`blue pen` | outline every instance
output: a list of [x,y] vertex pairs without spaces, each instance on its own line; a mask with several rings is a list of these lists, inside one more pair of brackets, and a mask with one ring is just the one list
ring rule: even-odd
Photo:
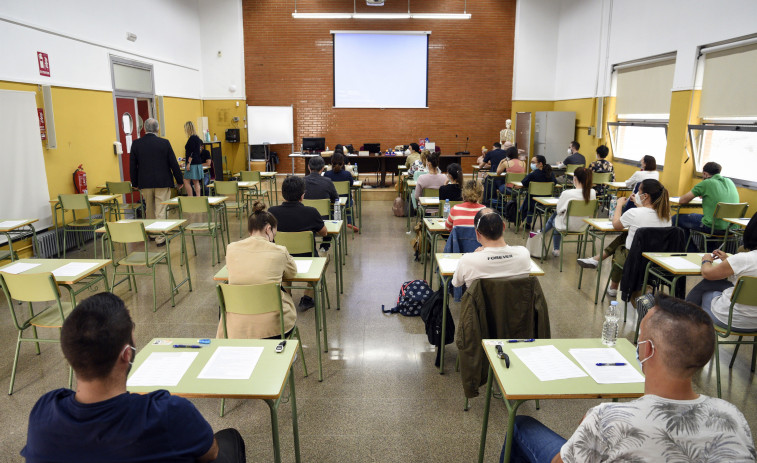
[[178,344],[174,344],[173,347],[176,348],[200,348],[203,346],[197,345],[188,345]]
[[509,343],[526,342],[534,342],[535,339],[511,339],[506,341]]
[[616,363],[596,363],[596,366],[624,366],[627,364],[625,363],[620,362]]

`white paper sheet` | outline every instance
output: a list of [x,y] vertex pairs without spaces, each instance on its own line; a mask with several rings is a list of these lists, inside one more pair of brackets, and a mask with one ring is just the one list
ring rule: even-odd
[[531,259],[530,266],[530,273],[533,273],[541,271],[540,267],[532,260]]
[[53,275],[57,277],[75,276],[87,271],[88,270],[100,264],[96,263],[90,263],[86,262],[82,263],[78,262],[73,262],[62,266],[52,271]]
[[543,198],[539,200],[548,205],[557,205],[559,198]]
[[[574,357],[583,368],[597,383],[602,384],[633,383],[644,382],[645,378],[614,348],[575,348],[569,350],[570,354]],[[626,363],[622,366],[597,366],[596,363]]]
[[446,258],[439,258],[439,266],[442,273],[454,273],[456,270],[460,259]]
[[675,269],[688,270],[698,270],[702,267],[682,257],[660,257],[656,259],[668,266]]
[[612,226],[612,221],[608,220],[597,220],[596,219],[595,224],[599,229],[604,230],[610,230],[614,229],[613,224]]
[[539,380],[544,381],[581,377],[587,376],[587,374],[571,361],[566,355],[561,352],[553,345],[513,349],[512,352],[536,375]]
[[173,225],[176,222],[170,221],[157,221],[145,227],[146,230],[159,230],[167,228]]
[[19,226],[21,224],[27,221],[25,220],[8,220],[10,221],[6,221],[0,222],[0,229],[8,229]]
[[127,386],[176,386],[179,382],[198,354],[198,352],[153,352],[130,377],[127,382]]
[[110,197],[107,195],[95,195],[97,196],[93,196],[89,197],[89,201],[92,202],[105,201],[109,199]]
[[6,273],[13,274],[18,274],[27,271],[42,264],[20,263],[16,263],[8,266],[2,269],[1,271]]
[[263,351],[263,347],[246,347],[220,346],[216,350],[198,376],[201,379],[249,379]]
[[308,273],[312,263],[313,262],[309,260],[303,261],[298,261],[295,261],[297,268],[297,273],[299,274],[303,274]]

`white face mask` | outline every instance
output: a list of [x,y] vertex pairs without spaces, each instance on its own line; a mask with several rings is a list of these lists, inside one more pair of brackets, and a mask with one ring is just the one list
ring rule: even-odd
[[[636,347],[636,358],[639,363],[639,365],[643,372],[643,363],[647,361],[652,357],[653,357],[655,352],[655,348],[653,342],[650,340],[647,340],[643,341],[639,341]],[[640,360],[639,355],[639,345],[640,345],[648,342],[651,344],[652,348],[652,354],[650,355],[646,358],[642,360]]]
[[567,150],[567,154],[570,154],[568,155],[572,154],[572,151],[569,147]]
[[633,200],[636,206],[639,207],[643,207],[643,202],[640,197],[641,193],[637,193],[633,195]]

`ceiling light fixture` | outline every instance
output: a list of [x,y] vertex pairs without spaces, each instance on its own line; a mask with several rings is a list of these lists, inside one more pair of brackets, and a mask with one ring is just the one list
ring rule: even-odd
[[[297,11],[297,4],[295,0],[295,11],[291,14],[294,19],[388,19],[392,20],[403,19],[471,19],[471,14],[467,12],[467,0],[465,1],[464,13],[412,13],[410,10],[410,5],[408,0],[408,13],[357,13],[354,0],[353,1],[353,12],[349,13],[301,13]],[[373,6],[381,5],[377,2],[371,3],[370,0],[367,4]]]

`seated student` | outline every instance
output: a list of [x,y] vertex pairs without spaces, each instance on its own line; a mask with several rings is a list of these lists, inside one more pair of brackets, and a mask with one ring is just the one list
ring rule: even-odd
[[636,231],[640,228],[655,227],[671,227],[669,199],[668,192],[658,180],[648,179],[641,182],[639,189],[632,197],[636,207],[624,212],[622,210],[627,198],[625,197],[618,198],[618,204],[614,212],[612,223],[615,230],[629,229],[623,245],[620,239],[614,240],[603,252],[601,256],[597,255],[588,258],[578,259],[578,264],[584,268],[596,268],[601,260],[613,255],[613,263],[618,263],[621,268],[613,266],[610,276],[611,282],[606,294],[612,297],[616,296],[618,287],[622,277],[622,266],[626,259],[633,242]]
[[474,223],[473,218],[478,212],[485,207],[481,202],[483,194],[483,188],[480,182],[476,180],[468,180],[465,184],[461,193],[463,202],[452,207],[445,223],[446,230],[451,230],[455,226],[464,226],[473,227]]
[[420,154],[418,158],[411,164],[408,170],[408,176],[413,178],[413,180],[417,180],[417,176],[427,173],[428,171],[426,167],[427,161],[427,155],[431,152],[427,150],[423,150]]
[[462,201],[461,185],[463,180],[463,172],[461,166],[456,163],[452,163],[447,168],[446,174],[448,179],[448,183],[439,187],[439,199],[441,203],[448,199],[451,201]]
[[636,191],[636,185],[646,179],[650,179],[659,180],[659,173],[656,169],[656,161],[654,157],[646,154],[640,161],[640,170],[635,172],[625,183],[627,188],[632,188]]
[[[705,254],[702,258],[702,265],[701,272],[704,279],[694,287],[687,296],[686,300],[702,307],[710,316],[715,324],[721,327],[727,327],[731,301],[734,283],[742,276],[757,277],[757,213],[749,222],[745,229],[743,238],[746,251],[730,256],[720,250],[716,250],[711,254]],[[741,331],[757,331],[757,306],[749,306],[741,304],[735,304],[733,313],[732,324],[734,329]],[[717,265],[712,264],[714,259],[721,259],[721,263]]]
[[[554,228],[557,230],[565,231],[567,224],[567,213],[569,202],[573,200],[582,200],[587,204],[592,200],[596,199],[596,192],[590,187],[592,182],[592,170],[578,166],[574,172],[573,177],[573,184],[575,188],[564,191],[560,196],[554,213],[547,222],[543,231],[546,238],[546,232]],[[583,221],[581,217],[572,217],[570,221],[570,231],[580,231],[584,230],[586,225]],[[556,232],[553,235],[553,256],[559,256],[559,251],[561,240],[561,235]]]
[[[325,166],[325,162],[321,156],[316,156],[309,159],[308,163],[310,172],[305,178],[305,194],[304,199],[330,199],[332,204],[339,200],[339,198],[332,180],[324,176],[323,173]],[[320,246],[319,253],[322,257],[329,251],[331,237],[325,236]],[[327,220],[330,216],[326,215],[322,217]]]
[[[703,167],[703,180],[699,183],[689,192],[680,197],[680,204],[687,204],[696,197],[702,197],[702,214],[694,213],[677,215],[673,217],[674,222],[685,231],[687,240],[692,230],[710,232],[714,220],[716,233],[724,233],[729,224],[721,219],[714,219],[714,214],[718,202],[731,203],[739,203],[739,194],[732,180],[721,175],[721,166],[714,162],[708,162]],[[689,252],[697,252],[696,245],[692,242],[689,248]]]
[[416,143],[411,143],[408,148],[409,152],[404,165],[410,169],[413,164],[420,159],[420,146]]
[[[520,160],[519,157],[518,149],[513,146],[508,148],[506,151],[506,158],[501,161],[496,171],[497,175],[500,175],[504,173],[526,173],[526,165],[525,161]],[[508,194],[512,193],[513,183],[508,183],[505,185],[499,185],[498,189],[503,194]]]
[[156,461],[187,462],[245,462],[244,442],[236,429],[226,429],[214,434],[210,425],[190,401],[161,390],[143,394],[128,393],[126,388],[127,378],[136,355],[133,333],[135,326],[122,300],[110,292],[102,292],[81,301],[64,322],[60,334],[61,350],[76,374],[76,390],[59,389],[43,394],[30,412],[26,445],[20,453],[29,462],[69,461],[74,462]]
[[[597,160],[592,163],[587,167],[595,173],[611,173],[610,181],[614,181],[615,179],[614,167],[612,163],[606,160],[610,150],[604,145],[600,145],[596,149]],[[606,192],[608,187],[604,185],[596,185],[594,188],[598,195],[604,195]]]
[[[531,158],[531,171],[522,181],[523,187],[527,192],[530,182],[548,182],[557,183],[551,167],[547,162],[545,157],[541,155],[537,155]],[[525,227],[530,230],[531,212],[534,208],[535,201],[532,197],[530,201],[526,201],[524,200],[521,206],[521,217],[525,219]]]
[[[353,178],[351,173],[344,169],[345,155],[340,151],[336,151],[336,149],[331,158],[331,170],[325,171],[323,176],[329,179],[333,182],[348,181],[351,188],[353,182]],[[346,219],[348,222],[346,227],[358,230],[352,223],[351,217],[347,215]],[[349,195],[345,195],[351,207],[352,205],[352,199]]]
[[[249,238],[228,244],[226,255],[226,264],[228,271],[228,283],[234,285],[255,285],[273,283],[281,283],[283,278],[292,278],[297,274],[296,263],[285,247],[275,244],[274,240],[277,230],[277,221],[274,215],[265,210],[266,206],[262,201],[255,201],[248,222]],[[244,314],[226,313],[227,338],[234,339],[280,338],[281,326],[278,312],[262,314]],[[290,293],[281,292],[285,332],[291,331],[296,321],[296,312]],[[224,329],[222,319],[217,328],[217,338],[224,338]]]
[[580,144],[575,140],[570,143],[568,150],[567,148],[568,155],[561,164],[566,166],[569,165],[575,165],[586,166],[586,160],[584,156],[578,151],[580,148]]
[[[589,410],[574,433],[567,441],[532,417],[521,415],[516,417],[512,439],[511,462],[589,462],[722,461],[740,462],[755,461],[757,455],[749,426],[743,414],[733,405],[723,400],[695,393],[691,379],[710,361],[714,351],[715,336],[711,321],[699,307],[659,293],[654,308],[642,319],[637,348],[639,362],[645,375],[644,396],[630,402],[605,402]],[[504,459],[504,447],[500,461]]]
[[467,253],[463,255],[453,276],[452,283],[454,287],[470,286],[473,281],[481,278],[520,277],[529,275],[531,266],[531,259],[528,250],[522,246],[510,246],[505,242],[503,234],[505,224],[501,216],[491,208],[482,208],[475,214],[474,221],[477,241],[483,245],[471,253]]
[[[320,213],[315,208],[302,205],[305,193],[305,182],[302,177],[292,175],[286,178],[282,184],[282,194],[284,201],[280,205],[271,207],[269,211],[276,219],[278,224],[277,231],[282,232],[290,232],[311,231],[316,235],[326,238],[328,233]],[[301,299],[298,307],[301,312],[314,307],[313,290],[306,290],[304,295]],[[310,253],[296,256],[294,257],[310,257]]]
[[483,158],[479,163],[481,170],[487,169],[490,172],[496,172],[497,169],[500,163],[505,157],[505,152],[502,148],[500,142],[495,142],[493,145],[493,149],[483,154]]
[[439,188],[447,183],[447,178],[446,174],[442,173],[438,167],[439,165],[439,154],[434,152],[427,155],[427,165],[428,173],[418,176],[414,196],[414,206],[416,206],[418,199],[422,196],[424,188]]

